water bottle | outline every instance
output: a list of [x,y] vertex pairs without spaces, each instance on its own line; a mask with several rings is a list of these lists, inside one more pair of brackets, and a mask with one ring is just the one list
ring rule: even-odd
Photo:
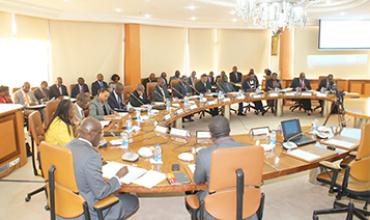
[[154,152],[154,161],[158,163],[162,162],[162,152],[161,147],[158,143],[155,147]]
[[204,97],[204,94],[202,93],[200,93],[199,97],[199,101],[202,102]]
[[316,119],[314,119],[312,123],[312,132],[315,133],[316,133],[318,128],[317,124],[318,120]]
[[189,101],[187,96],[185,96],[184,99],[184,105],[187,106],[189,105]]
[[270,135],[270,144],[274,146],[276,145],[276,131],[274,130],[273,129]]
[[127,132],[130,133],[132,132],[132,124],[131,117],[129,117],[127,121]]
[[152,105],[148,105],[147,109],[149,117],[151,115]]
[[243,90],[241,89],[239,89],[238,93],[238,97],[242,97],[243,95]]
[[125,132],[121,132],[122,146],[123,149],[126,150],[128,149],[128,142],[129,142],[127,133]]
[[136,110],[136,119],[139,124],[141,121],[141,114],[140,110]]
[[166,111],[170,111],[171,105],[170,100],[168,99],[166,99]]
[[218,99],[220,102],[223,98],[223,94],[222,91],[219,91],[218,94]]

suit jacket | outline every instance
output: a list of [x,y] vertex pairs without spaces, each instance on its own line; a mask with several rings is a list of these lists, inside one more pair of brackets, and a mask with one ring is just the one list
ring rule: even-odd
[[34,94],[36,98],[39,102],[40,104],[41,102],[42,101],[48,101],[50,96],[50,92],[49,89],[44,89],[38,88],[34,93]]
[[[14,103],[17,104],[26,105],[26,102],[24,98],[24,94],[22,89],[20,89],[16,91],[14,95]],[[32,91],[30,91],[28,92],[29,100],[30,104],[37,104],[38,102],[38,101],[34,95]]]
[[242,82],[242,73],[238,72],[230,72],[229,74],[229,78],[231,82],[235,83],[239,83]]
[[[295,90],[300,87],[301,87],[300,79],[298,78],[294,78],[291,84],[291,89],[292,87],[294,91]],[[311,88],[310,81],[306,79],[304,79],[304,82],[305,86],[303,90],[311,90]]]
[[[101,120],[103,119],[105,115],[109,115],[113,113],[112,109],[111,108],[107,102],[103,104],[98,100],[98,97],[96,97],[91,101],[89,111],[89,116],[91,116],[99,120]],[[105,107],[107,114],[105,113],[104,108]]]
[[280,80],[277,80],[278,85],[276,86],[275,84],[275,87],[272,79],[268,79],[267,81],[266,79],[265,90],[267,91],[272,90],[276,88],[282,89],[281,82]]
[[125,109],[125,104],[123,102],[123,98],[121,97],[119,97],[118,101],[115,95],[115,91],[111,92],[108,99],[108,103],[109,105],[112,109],[123,110]]
[[49,93],[50,91],[49,97],[50,99],[55,98],[57,98],[61,96],[68,96],[68,94],[67,87],[65,85],[61,85],[62,92],[61,94],[56,84],[55,84],[53,85],[49,88]]
[[144,93],[142,97],[140,97],[138,92],[136,90],[130,94],[129,101],[130,105],[134,107],[139,107],[143,105],[144,104],[148,104],[149,102],[146,96],[146,93]]
[[170,98],[170,95],[167,89],[165,88],[163,88],[164,96],[164,98],[162,93],[161,90],[158,85],[156,85],[153,90],[153,93],[151,94],[152,100],[152,102],[164,102],[165,100]]
[[330,83],[325,79],[323,80],[321,80],[319,84],[319,87],[318,87],[317,91],[321,91],[322,88],[325,88],[327,90],[334,90],[335,88],[335,82],[331,83]]
[[[79,93],[81,93],[79,84],[78,84],[76,85],[75,85],[71,92],[71,96],[72,98],[76,98]],[[82,87],[82,93],[89,93],[89,89],[87,84],[83,84]]]
[[208,76],[208,81],[211,85],[215,85],[216,84],[213,76],[212,77]]
[[223,93],[227,93],[235,91],[235,89],[233,85],[231,83],[227,82],[221,82],[223,83],[218,83],[216,84],[218,89],[219,90],[223,92]]
[[[104,180],[102,174],[102,158],[96,149],[93,148],[89,142],[82,139],[74,139],[65,146],[71,150],[73,157],[75,177],[79,191],[82,196],[87,202],[92,220],[97,220],[98,218],[97,213],[93,207],[96,202],[116,192],[120,187],[119,178],[113,177],[107,181]],[[105,212],[104,219],[122,219],[126,213],[122,203],[120,202],[111,207],[108,212]],[[83,219],[82,216],[77,219]]]
[[176,97],[181,99],[192,94],[192,88],[188,85],[186,83],[180,82],[176,84],[175,89],[171,90],[173,91],[173,95]]
[[96,82],[93,82],[91,86],[92,96],[96,96],[98,92],[98,90],[104,88],[108,88],[108,84],[104,81],[102,81],[102,85],[101,87],[98,81],[94,81]]
[[180,78],[175,76],[171,76],[169,81],[169,85],[170,85],[172,80],[179,80]]
[[197,91],[197,92],[205,94],[203,93],[207,93],[206,92],[211,90],[211,84],[207,82],[208,83],[204,84],[200,81],[198,81],[195,86],[195,87]]
[[244,80],[242,84],[242,89],[246,92],[252,92],[256,90],[257,87],[258,89],[259,84],[258,80],[254,79],[252,80]]

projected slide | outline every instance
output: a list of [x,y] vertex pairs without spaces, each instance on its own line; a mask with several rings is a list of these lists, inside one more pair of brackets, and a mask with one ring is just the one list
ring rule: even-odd
[[347,50],[360,49],[370,49],[370,20],[322,20],[320,22],[319,47],[319,49]]

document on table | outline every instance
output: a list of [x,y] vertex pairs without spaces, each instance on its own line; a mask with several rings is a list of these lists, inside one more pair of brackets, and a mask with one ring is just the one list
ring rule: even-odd
[[340,134],[342,136],[352,138],[358,140],[362,139],[361,138],[361,129],[355,128],[343,128],[343,129]]
[[333,139],[329,139],[325,141],[324,140],[324,144],[337,146],[340,147],[342,147],[347,149],[351,149],[351,148],[355,147],[356,144],[354,143],[342,140]]
[[110,121],[106,120],[101,120],[103,121],[100,121],[102,127],[105,127],[110,124]]
[[292,150],[287,152],[287,154],[292,156],[295,157],[296,157],[309,162],[316,160],[320,158],[321,157],[317,155],[300,149],[295,149],[297,150]]
[[104,178],[111,178],[116,175],[116,174],[122,167],[127,166],[128,170],[128,172],[125,176],[120,179],[121,182],[125,184],[129,184],[140,178],[142,176],[148,171],[144,169],[132,166],[129,165],[116,162],[109,162],[105,165],[104,165],[102,169]]
[[188,167],[192,174],[194,174],[196,166],[195,164],[189,164]]
[[138,179],[133,182],[134,183],[141,186],[148,188],[152,188],[153,187],[161,182],[166,179],[166,175],[163,173],[157,171],[151,170],[148,171]]

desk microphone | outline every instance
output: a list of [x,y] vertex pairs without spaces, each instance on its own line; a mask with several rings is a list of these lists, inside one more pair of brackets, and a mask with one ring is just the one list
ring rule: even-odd
[[174,88],[176,87],[172,87],[172,91],[173,90],[179,94],[183,97],[185,97],[185,95],[181,92],[176,89]]
[[287,150],[289,150],[294,149],[298,147],[296,143],[292,142],[291,140],[299,136],[303,135],[304,132],[300,132],[287,139],[287,141],[282,144],[283,148]]
[[132,92],[130,95],[130,96],[137,100],[141,105],[145,105],[141,100],[134,95],[133,94]]
[[184,83],[188,85],[190,87],[198,94],[200,94],[200,93],[195,87],[184,81]]
[[[159,94],[162,98],[164,102],[166,101],[165,98],[167,97],[162,96],[164,95],[160,93],[155,89],[154,88],[154,93]],[[163,88],[162,87],[162,89],[163,89]]]

